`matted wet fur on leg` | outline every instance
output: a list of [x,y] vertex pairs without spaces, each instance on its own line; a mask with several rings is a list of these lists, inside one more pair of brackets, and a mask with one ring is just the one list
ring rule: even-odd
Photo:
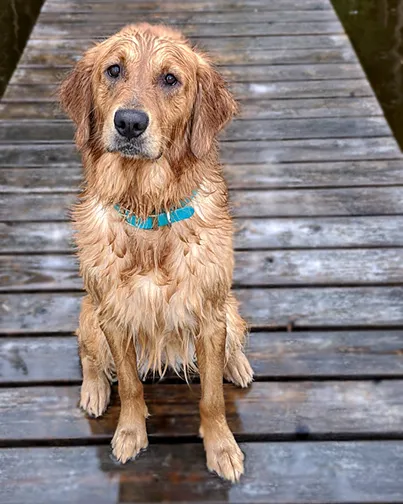
[[202,394],[200,405],[201,428],[209,469],[232,481],[238,480],[243,471],[243,456],[227,424],[222,383],[223,377],[244,388],[252,381],[252,371],[243,351],[246,327],[238,312],[237,303],[231,291],[233,268],[232,222],[228,209],[228,193],[218,158],[216,136],[238,109],[222,78],[204,54],[192,48],[180,33],[166,27],[141,24],[126,27],[117,34],[89,49],[60,87],[60,103],[76,125],[76,144],[82,155],[85,182],[73,214],[81,273],[88,294],[83,301],[78,333],[83,375],[80,406],[92,416],[100,416],[107,408],[110,396],[110,381],[117,375],[122,406],[118,426],[112,442],[114,456],[124,463],[147,446],[146,422],[147,412],[140,378],[150,372],[163,374],[169,366],[184,376],[199,369]]

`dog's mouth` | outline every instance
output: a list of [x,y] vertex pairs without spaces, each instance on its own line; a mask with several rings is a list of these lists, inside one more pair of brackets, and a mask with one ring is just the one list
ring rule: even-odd
[[112,145],[107,146],[107,151],[109,152],[118,153],[127,158],[136,159],[157,160],[162,157],[162,151],[153,149],[148,143],[148,142],[136,140],[137,141],[124,141],[116,139]]

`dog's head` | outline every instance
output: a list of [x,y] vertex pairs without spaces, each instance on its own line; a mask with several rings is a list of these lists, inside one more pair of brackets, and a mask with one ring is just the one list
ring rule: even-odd
[[126,27],[110,38],[88,50],[61,86],[60,95],[61,104],[76,125],[76,142],[79,149],[83,150],[96,142],[97,148],[135,159],[157,159],[173,150],[180,151],[189,150],[198,158],[204,157],[210,150],[214,137],[233,116],[236,112],[236,103],[227,89],[224,81],[205,56],[191,48],[180,33],[166,27],[141,24]]

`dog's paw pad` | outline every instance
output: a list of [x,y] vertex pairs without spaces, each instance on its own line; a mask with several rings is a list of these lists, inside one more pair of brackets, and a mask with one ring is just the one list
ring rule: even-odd
[[81,396],[80,407],[89,415],[93,417],[98,417],[102,415],[108,407],[110,399],[111,391],[110,383],[106,377],[101,376],[96,379],[84,379],[81,389]]
[[245,354],[240,350],[239,350],[229,357],[224,370],[224,378],[229,381],[240,387],[245,388],[249,386],[253,380],[253,371]]
[[112,440],[112,444],[113,454],[118,461],[125,464],[128,460],[135,458],[140,451],[146,449],[148,445],[148,441],[145,426],[137,429],[130,428],[118,427]]

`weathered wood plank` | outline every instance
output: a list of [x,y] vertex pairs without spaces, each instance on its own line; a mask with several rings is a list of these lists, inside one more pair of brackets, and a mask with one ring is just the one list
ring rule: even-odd
[[[349,186],[370,185],[381,186],[387,184],[399,184],[403,182],[403,160],[389,160],[384,161],[353,161],[322,163],[271,163],[244,165],[226,165],[225,170],[225,175],[231,189],[254,188],[258,189],[280,187],[330,187],[345,186],[347,181]],[[34,172],[30,186],[35,188],[37,184]],[[78,169],[71,168],[73,178]],[[60,177],[62,182],[60,187],[64,187],[64,177]],[[57,181],[57,171],[52,179]]]
[[55,252],[61,252],[70,251],[73,237],[72,228],[70,223],[58,222],[36,223],[38,222],[12,222],[0,223],[0,239],[2,246],[2,252],[4,253]]
[[[232,384],[224,385],[228,423],[235,435],[272,436],[285,436],[293,438],[303,429],[311,435],[323,438],[331,436],[337,438],[354,434],[370,434],[374,436],[391,432],[403,435],[403,413],[402,380],[388,380],[380,383],[370,381],[316,382],[275,382],[271,383],[257,382],[245,390],[235,388]],[[116,428],[120,409],[119,399],[115,393],[106,415],[102,420],[87,418],[78,410],[79,386],[59,387],[0,388],[0,443],[18,440],[46,439],[51,440],[85,439],[90,438],[111,439]],[[147,421],[147,427],[150,438],[169,437],[197,436],[200,422],[198,408],[200,385],[172,384],[144,385],[145,398],[150,415]]]
[[[238,54],[238,52],[263,51],[280,49],[284,50],[289,49],[329,49],[344,48],[351,50],[348,38],[344,33],[339,35],[286,35],[270,36],[266,37],[262,36],[248,37],[249,36],[212,38],[210,37],[192,37],[198,47],[209,52],[213,55],[227,53]],[[88,35],[70,42],[79,48],[80,53],[97,41],[103,40],[106,37],[93,37]],[[58,47],[66,47],[66,41],[71,40],[57,37],[49,43],[53,44],[55,49]],[[46,39],[36,39],[34,38],[30,40],[31,48],[33,43],[43,48]]]
[[[344,326],[348,327],[397,326],[403,324],[403,312],[402,307],[403,287],[340,287],[288,288],[264,289],[237,289],[236,294],[241,303],[241,312],[252,327],[261,327],[284,328],[291,326],[298,328],[326,327],[331,328]],[[1,334],[32,333],[54,333],[73,332],[76,328],[82,293],[68,293],[4,294],[0,295],[0,330]]]
[[[47,294],[48,306],[43,294],[27,295],[14,295],[6,294],[0,297],[0,332],[13,334],[21,332],[26,333],[32,333],[47,332],[40,329],[40,325],[46,324],[48,331],[55,334],[75,331],[77,326],[77,316],[79,312],[80,300],[82,295],[78,293],[71,294]],[[59,314],[63,313],[63,319],[56,315],[56,310]],[[18,308],[17,304],[20,302],[22,303]],[[53,317],[50,315],[53,311]]]
[[[242,141],[221,143],[221,162],[226,163],[246,164],[277,163],[338,161],[374,160],[399,159],[403,156],[393,136],[380,138],[323,139],[252,142]],[[79,163],[79,157],[73,144],[42,144],[36,145],[17,144],[2,146],[2,155],[1,166],[6,167],[14,166],[33,167],[51,164],[58,166],[70,166]]]
[[81,380],[81,369],[79,361],[76,337],[49,337],[30,338],[0,338],[0,384],[15,383],[50,382],[68,382]]
[[249,140],[265,140],[331,138],[342,138],[387,136],[392,134],[389,126],[383,117],[371,117],[347,118],[337,117],[339,118],[289,119],[268,121],[250,120],[234,121],[225,131],[222,136],[222,141]]
[[0,291],[15,290],[19,288],[25,290],[63,289],[69,290],[82,289],[82,282],[78,275],[78,264],[76,256],[62,255],[48,255],[18,256],[0,256]]
[[5,167],[10,166],[33,166],[54,164],[55,165],[70,166],[76,164],[80,164],[80,158],[73,145],[60,145],[56,146],[52,145],[23,145],[3,146],[2,149],[1,165]]
[[366,97],[373,96],[373,92],[367,80],[361,79],[348,79],[344,80],[325,80],[313,81],[305,80],[303,83],[298,81],[268,82],[235,83],[230,86],[237,97],[250,100],[254,98],[261,99],[294,98],[343,97]]
[[[239,164],[251,162],[253,157],[253,163],[284,162],[336,161],[349,160],[393,159],[401,158],[402,154],[394,138],[389,136],[384,138],[372,138],[321,140],[295,140],[264,142],[221,142],[221,158],[224,163],[230,163],[235,161]],[[253,153],[247,151],[249,147],[253,149]]]
[[[258,251],[236,252],[234,283],[239,286],[264,286],[321,285],[338,285],[397,284],[403,282],[403,249],[366,249],[340,250],[336,252],[332,250]],[[0,256],[0,291],[22,291],[66,290],[82,289],[82,282],[78,275],[78,264],[75,256],[46,254],[29,256]]]
[[253,325],[257,326],[287,327],[292,326],[304,328],[311,327],[348,327],[361,326],[359,327],[401,325],[403,321],[402,301],[403,297],[403,288],[395,287],[323,288],[315,288],[251,289],[237,291],[237,295],[241,303],[241,310],[247,320]]
[[[400,186],[394,187],[370,187],[350,188],[263,190],[259,191],[233,190],[231,194],[233,213],[238,217],[282,217],[331,216],[392,215],[403,213],[403,192]],[[45,221],[65,220],[68,216],[69,210],[76,200],[76,194],[66,193],[5,193],[0,202],[0,221],[24,221],[28,220]],[[18,212],[9,210],[18,208]]]
[[[194,12],[190,8],[188,12],[179,11],[167,12],[137,12],[132,8],[127,14],[134,13],[135,23],[144,22],[170,24],[178,26],[185,25],[225,24],[253,23],[296,23],[319,22],[326,24],[339,21],[333,10],[277,10],[270,10],[271,4],[267,4],[264,10],[253,10],[241,12],[237,10],[222,12],[218,10],[211,12],[206,11]],[[70,10],[65,8],[61,11],[57,6],[46,4],[42,9],[39,21],[42,24],[47,24],[71,22],[75,23],[80,22],[92,23],[109,22],[122,23],[121,10],[116,11],[109,5],[93,5],[90,9],[88,5],[82,9],[81,4]]]
[[59,107],[58,103],[42,103],[39,108],[36,101],[28,102],[15,102],[7,103],[3,100],[0,104],[0,118],[4,120],[17,119],[65,119],[66,117],[65,113]]
[[[23,195],[19,194],[5,193],[0,200],[0,220],[5,221],[41,221],[46,220],[53,221],[64,220],[68,218],[71,206],[76,202],[76,195],[68,193],[56,194],[42,194],[36,193]],[[12,208],[18,208],[18,212],[9,210]]]
[[[232,122],[221,137],[224,141],[251,140],[315,139],[320,138],[384,137],[392,134],[384,117],[361,117],[359,118],[330,118],[258,120],[240,120]],[[0,121],[0,143],[29,143],[37,142],[42,143],[51,138],[48,143],[72,142],[74,131],[73,123],[66,121],[8,121]]]
[[247,354],[257,377],[298,377],[302,378],[325,377],[348,377],[401,376],[403,369],[402,349],[403,345],[401,331],[352,331],[326,332],[258,333],[250,334],[247,345]]
[[[246,119],[277,119],[300,118],[326,118],[364,116],[383,116],[382,111],[375,97],[357,98],[350,97],[346,98],[339,97],[333,98],[324,98],[294,99],[262,100],[239,100],[241,108],[241,118]],[[11,102],[5,99],[0,104],[0,119],[66,119],[66,114],[60,110],[57,102],[41,102],[39,107],[36,101]]]
[[[235,247],[240,250],[263,249],[323,248],[330,247],[338,248],[363,247],[403,247],[403,216],[396,216],[392,219],[388,216],[371,216],[369,217],[341,217],[301,218],[237,219],[235,223],[237,231],[235,237]],[[70,223],[64,222],[38,222],[0,222],[0,236],[3,253],[28,253],[33,252],[62,253],[71,251],[72,235],[72,229]]]
[[[291,10],[296,7],[294,0],[271,0],[270,4],[263,0],[249,0],[246,3],[241,0],[221,0],[217,10],[217,3],[212,0],[205,1],[195,0],[184,4],[178,0],[170,0],[161,4],[160,2],[140,1],[136,1],[135,5],[129,0],[118,0],[119,11],[124,12],[128,10],[138,12],[144,11],[149,12],[156,12],[173,11],[178,12],[183,11],[187,12],[210,11],[232,11],[236,9],[238,11],[245,11],[257,9],[266,10]],[[68,11],[73,10],[81,12],[81,9],[93,12],[99,10],[104,10],[108,11],[112,10],[110,2],[100,1],[93,1],[69,0],[68,2],[52,1],[48,0],[46,4],[45,11]],[[298,10],[331,10],[331,6],[327,0],[305,0],[298,2]]]
[[[225,165],[225,175],[231,189],[249,189],[329,187],[345,186],[347,179],[349,187],[358,186],[380,186],[394,184],[403,184],[403,160],[388,160],[384,161],[368,161],[317,163],[294,163],[278,164],[274,163],[242,165]],[[76,190],[82,181],[82,167],[74,165],[63,168],[50,165],[42,168],[27,168],[13,167],[0,169],[0,192],[24,193],[45,192],[72,192]]]
[[49,166],[42,168],[4,168],[0,169],[0,192],[71,192],[76,190],[82,181],[82,168],[76,165],[65,168],[61,168]]
[[[322,64],[302,65],[281,65],[267,66],[259,65],[243,66],[239,65],[227,66],[220,66],[220,72],[225,78],[231,82],[267,82],[325,80],[338,80],[359,79],[364,77],[364,73],[359,65],[354,63],[346,64],[320,63]],[[12,85],[21,84],[40,84],[44,82],[48,84],[56,84],[60,83],[62,77],[71,70],[71,66],[44,66],[42,67],[29,68],[21,67],[17,68],[13,75]]]
[[343,188],[321,189],[287,190],[278,190],[246,191],[234,190],[231,194],[234,214],[239,217],[294,216],[298,217],[324,215],[332,216],[343,215],[369,215],[395,214],[403,212],[403,193],[402,188],[396,187],[368,187],[364,188]]
[[[255,64],[268,65],[305,64],[324,63],[357,63],[357,58],[350,45],[333,48],[319,48],[301,49],[297,48],[269,49],[262,51],[246,51],[233,53],[227,52],[215,52],[214,57],[215,63],[219,65],[251,65]],[[31,39],[28,44],[21,58],[19,67],[23,68],[30,64],[39,66],[46,65],[56,66],[61,65],[71,65],[79,59],[86,48],[90,46],[92,42],[72,39],[63,39],[62,44],[57,40],[41,39],[35,40]]]
[[[247,345],[247,353],[257,379],[288,378],[311,379],[315,377],[325,378],[356,377],[364,378],[385,377],[403,377],[402,343],[403,331],[377,331],[303,332],[257,332],[250,335]],[[81,380],[81,371],[76,338],[67,336],[59,337],[54,336],[38,337],[0,337],[0,384],[68,382],[76,382]]]
[[325,502],[331,504],[345,504],[355,502],[402,504],[403,486],[400,472],[403,465],[403,441],[375,441],[371,442],[273,443],[242,443],[241,448],[245,454],[245,474],[238,485],[231,485],[208,473],[205,466],[205,456],[202,444],[164,445],[153,445],[133,463],[122,466],[116,464],[110,456],[110,448],[106,446],[30,448],[14,448],[0,451],[0,464],[4,469],[0,475],[0,484],[6,499],[5,504],[15,504],[46,501],[56,504],[86,504],[95,500],[98,504],[109,504],[133,502],[183,502],[183,496],[190,502],[239,503],[300,504]]
[[[184,35],[196,39],[203,37],[238,37],[247,35],[252,36],[274,36],[299,35],[303,36],[320,35],[337,35],[345,33],[339,21],[317,22],[285,22],[250,23],[246,19],[244,23],[196,24],[186,23],[178,26]],[[126,23],[137,22],[137,16],[133,13],[130,19],[124,22],[120,21],[92,19],[92,22],[81,20],[62,22],[55,19],[49,23],[43,23],[41,19],[32,32],[32,37],[36,39],[45,38],[49,39],[60,38],[80,38],[84,36],[97,37],[107,37],[119,31]]]
[[[241,286],[305,285],[348,284],[355,284],[359,285],[374,284],[401,283],[403,279],[403,249],[357,249],[353,250],[340,250],[336,252],[331,250],[287,251],[272,251],[268,252],[260,251],[237,252],[234,276],[234,284]],[[23,267],[22,263],[19,272]]]
[[370,217],[358,217],[352,218],[346,217],[308,218],[260,219],[240,219],[236,221],[235,247],[239,249],[266,248],[304,248],[335,247],[340,248],[347,247],[364,247],[369,246],[376,247],[399,246],[403,245],[403,217],[397,216],[391,217],[372,216]]

